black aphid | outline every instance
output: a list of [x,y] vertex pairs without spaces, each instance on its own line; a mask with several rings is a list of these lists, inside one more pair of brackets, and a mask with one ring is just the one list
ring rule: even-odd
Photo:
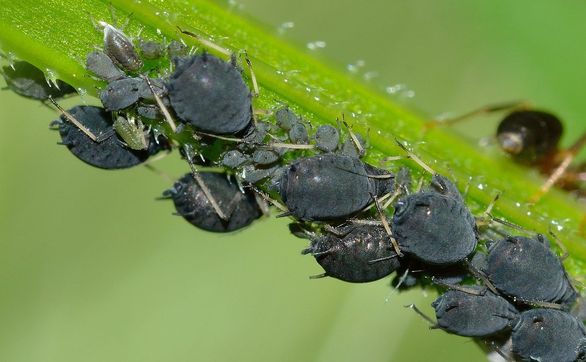
[[436,312],[437,326],[447,332],[462,336],[477,337],[487,337],[507,330],[511,328],[513,323],[518,317],[519,313],[515,307],[505,299],[488,291],[484,291],[477,287],[469,289],[475,292],[473,294],[457,290],[448,290],[434,301],[432,305]]
[[86,69],[101,79],[111,82],[115,80],[121,79],[125,77],[125,73],[116,66],[110,57],[101,51],[96,50],[90,53],[89,53],[86,59]]
[[384,173],[383,171],[364,163],[356,158],[335,154],[325,154],[312,157],[298,159],[286,168],[279,181],[278,189],[281,197],[288,208],[290,214],[301,220],[327,220],[344,218],[357,213],[373,202],[373,197],[382,195],[390,192],[393,186],[393,178],[373,178],[369,176]]
[[76,92],[74,88],[68,84],[60,80],[56,80],[55,84],[50,84],[47,79],[44,73],[33,65],[24,61],[16,61],[10,66],[4,66],[2,69],[2,74],[7,84],[8,88],[20,95],[26,97],[41,100],[45,100],[50,97],[57,98],[62,97],[68,94],[72,94]]
[[125,146],[117,136],[113,128],[112,116],[102,108],[91,106],[77,106],[67,111],[73,117],[84,127],[100,139],[93,140],[77,126],[71,123],[69,119],[63,114],[59,121],[54,122],[58,127],[62,142],[76,157],[93,166],[104,169],[118,169],[131,167],[146,161],[150,155],[156,153],[165,147],[154,140],[151,135],[148,150],[133,150]]
[[224,221],[219,217],[214,208],[194,178],[192,174],[188,173],[178,180],[171,189],[164,192],[164,196],[172,198],[178,214],[195,226],[202,229],[215,232],[227,232],[237,230],[247,226],[262,215],[254,195],[250,192],[243,193],[239,188],[235,180],[230,180],[226,174],[216,173],[198,173],[219,206],[228,218]]
[[205,53],[176,61],[176,69],[171,76],[169,82],[169,98],[172,106],[179,119],[190,124],[199,130],[216,134],[235,134],[248,127],[252,119],[251,94],[243,79],[240,71],[234,64],[226,62],[212,55]]
[[426,263],[437,265],[448,265],[463,261],[474,252],[477,242],[476,222],[474,218],[464,203],[457,189],[447,178],[437,174],[432,177],[431,189],[402,197],[395,205],[395,211],[392,223],[393,235],[399,244],[402,251],[417,258]]
[[375,281],[389,275],[400,266],[399,260],[383,227],[375,225],[358,225],[354,226],[348,226],[335,231],[329,231],[322,235],[310,235],[311,244],[302,254],[312,254],[325,271],[324,276],[336,278],[347,282],[360,283]]
[[150,40],[139,40],[139,47],[141,55],[146,59],[150,59],[149,60],[161,58],[165,53],[165,49],[164,45],[158,42]]
[[488,279],[502,293],[522,302],[546,302],[568,304],[575,300],[577,295],[568,278],[559,258],[550,250],[548,240],[540,234],[533,238],[517,236],[508,237],[493,244],[489,247],[488,262],[486,272]]
[[[103,105],[108,111],[114,111],[124,109],[129,107],[141,100],[154,101],[154,96],[145,79],[140,77],[132,78],[129,77],[115,80],[109,83],[106,89],[102,90],[100,94],[100,98]],[[153,89],[161,99],[165,96],[167,91],[161,79],[151,79],[150,82]]]
[[586,357],[586,330],[583,323],[570,314],[559,310],[539,308],[526,311],[522,313],[512,332],[512,349],[515,355],[522,361],[559,362],[567,362],[584,361]]
[[141,69],[143,65],[143,62],[137,54],[134,46],[131,40],[119,29],[101,20],[98,24],[103,27],[104,41],[104,51],[120,69],[131,72],[135,72]]
[[309,142],[309,137],[307,129],[304,123],[299,122],[295,124],[294,124],[290,130],[289,130],[288,134],[290,141],[294,144],[308,144]]
[[277,126],[286,131],[288,131],[292,129],[294,125],[295,125],[301,121],[299,117],[287,107],[279,109],[275,113],[275,117]]
[[323,125],[318,127],[315,135],[315,139],[316,147],[320,150],[324,152],[333,152],[337,149],[340,139],[340,135],[338,129],[330,125]]

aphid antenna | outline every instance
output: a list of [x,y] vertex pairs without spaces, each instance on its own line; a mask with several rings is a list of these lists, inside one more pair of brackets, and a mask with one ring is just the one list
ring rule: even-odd
[[268,146],[264,146],[267,148],[283,148],[301,150],[310,150],[315,148],[315,146],[310,144],[293,144],[287,143],[275,142],[273,143],[269,143]]
[[363,154],[364,152],[364,148],[358,139],[356,135],[352,130],[348,123],[346,122],[345,118],[345,114],[342,114],[342,122],[347,129],[354,145],[359,155]]
[[581,135],[581,137],[571,146],[567,150],[561,151],[562,160],[558,167],[553,171],[546,181],[542,184],[540,188],[536,193],[531,196],[529,201],[533,203],[537,203],[554,185],[557,182],[563,177],[572,162],[581,149],[586,145],[586,132]]
[[472,275],[481,280],[488,289],[495,294],[499,295],[499,294],[496,288],[484,273],[473,265],[470,261],[466,259],[464,262],[469,271],[473,274]]
[[430,329],[433,329],[438,328],[437,325],[438,324],[431,319],[431,318],[424,313],[414,304],[404,305],[405,308],[409,308],[413,310],[426,321],[430,324]]
[[395,137],[395,141],[400,148],[407,152],[409,158],[413,160],[415,162],[426,171],[432,175],[438,174],[434,170],[419,158],[416,154],[411,151],[401,142],[396,138]]
[[204,194],[214,209],[216,213],[222,220],[226,221],[229,219],[219,206],[209,189],[199,174],[198,170],[197,170],[193,161],[193,150],[186,145],[185,144],[184,149],[188,163],[190,167],[192,175],[194,179],[198,184]]
[[99,143],[110,137],[112,134],[111,132],[107,132],[98,136],[95,135],[90,129],[86,127],[80,122],[71,114],[64,109],[50,96],[49,97],[50,102],[65,116],[65,118],[77,127],[81,131],[93,141]]
[[[145,163],[144,166],[147,169],[160,177],[166,181],[170,183],[173,183],[173,180],[168,174],[161,170],[148,163]],[[159,199],[161,198],[156,198]]]
[[337,228],[327,224],[325,225],[324,226],[324,230],[336,236],[340,237],[349,234],[346,232],[342,232],[344,231],[340,230]]
[[497,354],[499,356],[488,354],[487,358],[488,356],[489,361],[494,362],[502,362],[503,360],[506,362],[514,362],[514,360],[509,355],[504,352],[502,348],[498,346],[496,342],[494,340],[490,340],[482,339],[482,342],[485,343],[489,350],[491,350]]
[[403,284],[409,275],[410,271],[411,272],[409,268],[407,268],[404,272],[399,279],[398,283],[397,284],[394,288],[396,290],[398,290]]
[[262,198],[269,203],[273,205],[283,212],[282,214],[276,216],[278,217],[282,217],[289,216],[290,214],[288,208],[284,205],[278,201],[272,198],[267,194],[254,185],[253,184],[249,184],[244,187],[247,187],[251,189]]
[[244,49],[239,52],[239,53],[244,56],[245,61],[249,70],[254,93],[253,92],[253,97],[258,97],[260,93],[258,84],[256,76],[253,69],[252,63],[248,55],[247,51]]
[[519,298],[515,298],[516,300],[517,301],[530,306],[540,308],[546,308],[560,310],[566,310],[567,307],[562,304],[554,303],[543,301],[538,301],[530,300]]
[[494,220],[494,216],[492,215],[492,211],[496,203],[499,199],[502,194],[501,192],[498,192],[492,200],[488,205],[484,212],[478,217],[476,219],[477,221],[477,225],[482,226],[484,226],[489,225],[492,220]]
[[477,296],[484,295],[486,291],[485,289],[483,290],[479,290],[461,285],[453,284],[446,283],[439,280],[434,276],[432,276],[431,279],[432,283],[447,289],[460,291],[464,293]]
[[347,221],[353,224],[361,225],[376,226],[381,226],[383,225],[381,221],[380,220],[376,220],[360,219],[350,218],[352,219],[348,219]]
[[415,191],[417,193],[421,191],[423,187],[424,179],[423,177],[420,177],[416,186]]
[[371,265],[375,264],[379,262],[390,260],[399,256],[396,254],[394,255],[392,255],[375,259],[371,260],[368,261],[368,264]]
[[[243,140],[242,138],[230,137],[219,135],[209,133],[198,131],[197,130],[194,134],[206,136],[207,137],[219,139],[232,142],[243,142]],[[196,138],[196,140],[202,139],[201,138],[201,137]]]
[[150,80],[147,76],[143,75],[140,76],[145,80],[156,102],[173,132],[176,132],[177,128],[175,123],[169,111],[155,91]]
[[231,57],[233,53],[228,50],[229,49],[224,48],[217,44],[209,40],[205,39],[198,35],[190,31],[185,30],[178,26],[177,27],[177,28],[181,33],[189,36],[194,38],[205,47],[212,49],[226,56],[227,57]]
[[402,194],[402,192],[401,188],[397,188],[392,194],[390,198],[382,205],[382,208],[386,210],[390,205],[394,203],[397,198]]
[[513,101],[486,105],[470,111],[465,113],[458,116],[431,120],[431,124],[428,125],[427,128],[433,127],[435,125],[452,125],[471,118],[484,114],[495,113],[495,112],[517,110],[527,109],[531,107],[530,102],[524,100]]
[[397,241],[396,240],[393,236],[392,232],[386,217],[382,209],[376,196],[377,195],[371,194],[371,196],[377,209],[380,219],[385,230],[397,255],[401,257],[404,255],[401,251]]
[[562,253],[561,257],[560,255],[559,257],[561,261],[564,261],[569,255],[569,253],[566,247],[556,234],[554,232],[551,225],[550,224],[548,232],[552,237],[554,241]]
[[[268,203],[259,195],[257,193],[253,193],[256,202],[259,208],[265,217],[266,216],[270,216],[270,211]],[[241,187],[241,184],[238,180],[238,185],[240,189],[241,193],[243,191]]]

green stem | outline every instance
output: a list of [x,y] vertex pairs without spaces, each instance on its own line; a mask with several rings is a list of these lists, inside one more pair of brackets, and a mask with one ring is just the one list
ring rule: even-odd
[[[467,196],[473,211],[479,212],[490,203],[497,191],[504,192],[495,208],[497,215],[530,230],[547,234],[552,227],[567,247],[571,255],[566,264],[570,273],[577,279],[583,278],[586,260],[586,240],[580,234],[581,222],[586,210],[573,197],[558,191],[549,192],[537,205],[530,205],[527,201],[538,189],[542,180],[532,175],[503,156],[490,156],[442,128],[425,131],[425,120],[394,102],[391,98],[367,87],[343,72],[322,63],[278,38],[265,28],[238,13],[204,0],[170,0],[163,3],[154,0],[134,1],[115,0],[111,2],[119,17],[133,13],[126,34],[134,35],[142,28],[142,37],[161,40],[182,38],[190,45],[199,46],[196,39],[178,33],[177,25],[234,51],[246,49],[252,61],[261,89],[261,94],[255,102],[257,108],[271,109],[285,103],[316,125],[327,123],[335,124],[342,114],[358,133],[367,134],[370,147],[368,159],[376,163],[384,156],[404,155],[394,142],[395,137],[406,140],[414,147],[415,152],[439,172],[450,175],[458,181],[462,189],[472,176],[470,191]],[[86,54],[101,43],[101,35],[93,28],[89,13],[96,19],[109,20],[108,1],[87,0],[81,3],[73,0],[23,0],[14,2],[3,0],[0,4],[3,10],[0,14],[0,45],[4,51],[28,61],[93,96],[101,83],[94,80],[84,71],[83,62]],[[404,164],[419,172],[418,168],[409,160],[396,162],[391,168]]]

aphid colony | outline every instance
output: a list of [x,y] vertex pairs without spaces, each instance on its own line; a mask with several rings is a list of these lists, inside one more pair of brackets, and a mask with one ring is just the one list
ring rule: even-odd
[[[431,282],[445,291],[434,303],[437,322],[430,322],[449,333],[483,339],[508,358],[526,361],[586,361],[586,328],[570,311],[578,296],[560,260],[549,248],[549,241],[542,235],[515,236],[504,233],[495,240],[479,231],[477,220],[468,209],[460,192],[449,179],[434,172],[401,143],[405,156],[414,160],[431,174],[430,186],[413,189],[409,170],[401,169],[393,173],[364,162],[365,141],[348,127],[319,126],[314,132],[308,123],[287,107],[265,112],[260,120],[251,102],[258,89],[251,92],[243,78],[236,56],[227,61],[205,52],[191,53],[183,43],[174,40],[167,45],[141,40],[138,49],[122,31],[101,21],[104,35],[104,51],[92,51],[87,57],[86,69],[108,83],[99,94],[103,107],[79,106],[64,111],[55,100],[69,91],[68,85],[60,84],[59,91],[38,80],[38,70],[25,70],[31,66],[20,62],[3,71],[9,86],[20,94],[42,100],[49,99],[62,113],[52,125],[61,135],[61,141],[76,157],[93,166],[105,169],[128,168],[148,161],[154,154],[178,148],[191,169],[162,195],[173,201],[177,214],[198,228],[216,232],[228,232],[244,228],[267,212],[267,202],[279,207],[283,214],[297,220],[289,226],[292,233],[310,241],[302,253],[312,255],[325,271],[315,277],[330,277],[353,283],[362,283],[377,280],[396,272],[395,289]],[[144,63],[143,59],[168,58],[173,66],[169,74],[151,78],[143,70]],[[20,71],[30,74],[30,82],[21,80]]]

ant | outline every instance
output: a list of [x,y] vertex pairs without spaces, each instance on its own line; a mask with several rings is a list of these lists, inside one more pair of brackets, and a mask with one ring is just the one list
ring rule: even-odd
[[542,184],[538,192],[531,197],[531,202],[536,202],[555,185],[567,191],[575,191],[580,195],[584,194],[583,184],[586,180],[586,162],[570,168],[570,166],[575,157],[586,144],[586,130],[570,147],[563,149],[559,144],[563,131],[563,125],[559,118],[553,114],[542,110],[533,109],[525,102],[511,102],[484,106],[459,116],[442,120],[433,120],[428,125],[428,129],[438,124],[451,125],[478,115],[497,112],[509,112],[500,122],[496,131],[496,138],[500,148],[510,155],[514,161],[538,169],[540,173],[548,177],[546,181]]

